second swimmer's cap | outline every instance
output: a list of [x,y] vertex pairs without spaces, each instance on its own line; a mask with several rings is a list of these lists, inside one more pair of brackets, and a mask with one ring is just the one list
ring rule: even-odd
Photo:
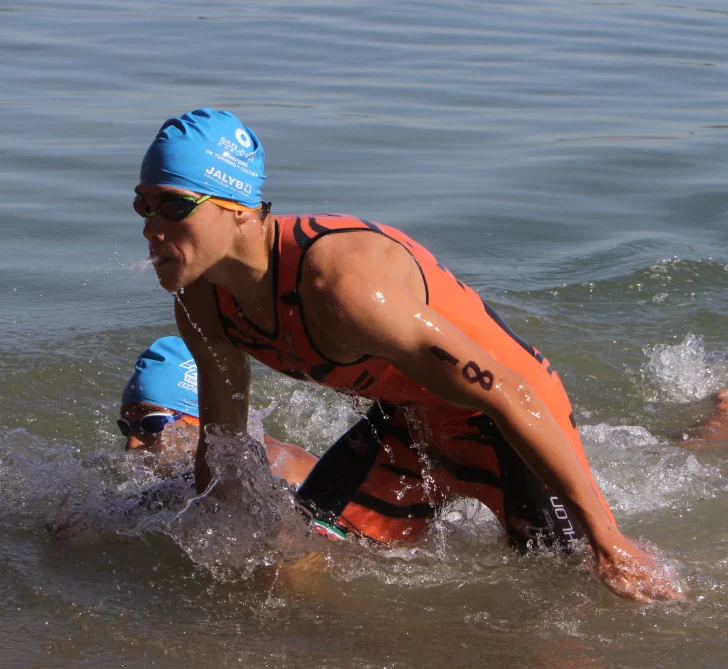
[[178,337],[171,336],[158,339],[137,358],[135,369],[122,393],[122,403],[142,402],[156,405],[181,412],[199,418],[197,379],[197,367],[195,361],[183,341]]
[[256,135],[231,112],[203,108],[166,120],[144,156],[140,172],[140,184],[176,187],[233,201],[253,209],[261,205],[265,152]]

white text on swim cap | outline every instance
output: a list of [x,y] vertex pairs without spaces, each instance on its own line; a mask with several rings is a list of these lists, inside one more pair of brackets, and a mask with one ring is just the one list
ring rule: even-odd
[[252,186],[243,181],[227,175],[214,167],[210,167],[205,170],[205,172],[210,178],[223,184],[223,185],[232,187],[242,191],[245,194],[250,194],[252,190]]
[[198,392],[197,379],[197,366],[193,358],[179,365],[179,367],[185,370],[183,381],[180,382],[176,385],[186,390],[196,393]]
[[221,136],[217,146],[223,148],[227,151],[236,156],[245,158],[247,160],[251,160],[256,156],[255,151],[247,152],[245,149],[251,145],[250,141],[245,145],[241,146],[223,136]]

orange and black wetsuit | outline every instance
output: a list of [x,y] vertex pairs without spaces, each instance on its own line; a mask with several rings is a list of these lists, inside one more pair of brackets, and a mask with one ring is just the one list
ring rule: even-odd
[[367,415],[345,434],[324,455],[298,491],[298,498],[320,520],[381,542],[416,538],[441,505],[460,496],[477,498],[495,513],[514,544],[525,546],[539,535],[547,542],[557,541],[567,548],[584,533],[556,495],[545,486],[522,461],[487,415],[451,406],[411,380],[382,358],[367,356],[346,365],[330,360],[317,350],[307,331],[305,315],[298,291],[306,251],[326,234],[381,234],[403,246],[418,264],[425,284],[427,304],[474,340],[482,349],[528,381],[553,414],[593,483],[567,395],[558,376],[542,353],[518,337],[475,291],[460,281],[427,250],[394,228],[343,215],[277,216],[273,260],[276,323],[273,332],[264,331],[247,318],[231,294],[220,286],[215,286],[219,317],[229,339],[262,363],[289,376],[376,401]]

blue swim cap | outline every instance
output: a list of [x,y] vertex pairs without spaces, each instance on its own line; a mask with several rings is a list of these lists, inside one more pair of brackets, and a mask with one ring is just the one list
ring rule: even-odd
[[143,402],[157,405],[181,412],[199,418],[197,380],[197,366],[189,350],[179,337],[170,336],[158,339],[137,358],[135,370],[124,389],[122,396],[122,403]]
[[247,207],[256,208],[261,204],[265,153],[256,135],[232,113],[204,108],[184,114],[178,118],[169,119],[164,123],[144,156],[140,172],[140,184],[171,186],[234,201]]

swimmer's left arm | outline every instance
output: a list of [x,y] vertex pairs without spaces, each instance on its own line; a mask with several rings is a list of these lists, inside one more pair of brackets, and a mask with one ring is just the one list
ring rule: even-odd
[[449,321],[412,294],[375,251],[359,249],[359,261],[366,254],[366,261],[339,267],[335,257],[327,257],[319,273],[309,272],[314,279],[303,288],[307,323],[315,319],[319,331],[327,330],[337,341],[346,343],[346,353],[356,357],[366,354],[385,358],[411,379],[453,405],[483,412],[490,416],[527,464],[570,505],[594,542],[599,542],[599,535],[617,533],[613,520],[606,511],[574,452],[552,415],[525,379],[497,361]]
[[[481,411],[490,416],[527,465],[565,501],[589,535],[602,575],[613,569],[625,553],[648,565],[651,559],[621,534],[555,419],[525,379],[497,361],[454,325],[415,296],[375,253],[367,254],[365,250],[355,263],[340,263],[334,258],[308,274],[314,278],[305,288],[306,319],[321,331],[328,331],[330,339],[346,343],[346,352],[352,356],[368,354],[383,357],[414,381],[455,406]],[[620,594],[639,599],[643,580],[632,575],[638,586],[614,585],[603,575],[604,583]],[[660,596],[654,587],[650,595]]]
[[382,267],[380,271],[357,277],[350,269],[313,300],[307,301],[306,318],[321,317],[331,333],[346,343],[352,355],[373,355],[385,358],[408,377],[452,405],[483,412],[490,416],[527,464],[551,487],[566,500],[594,542],[598,543],[601,535],[615,534],[617,530],[562,431],[546,406],[532,389],[527,380],[496,360],[445,318],[415,297]]

